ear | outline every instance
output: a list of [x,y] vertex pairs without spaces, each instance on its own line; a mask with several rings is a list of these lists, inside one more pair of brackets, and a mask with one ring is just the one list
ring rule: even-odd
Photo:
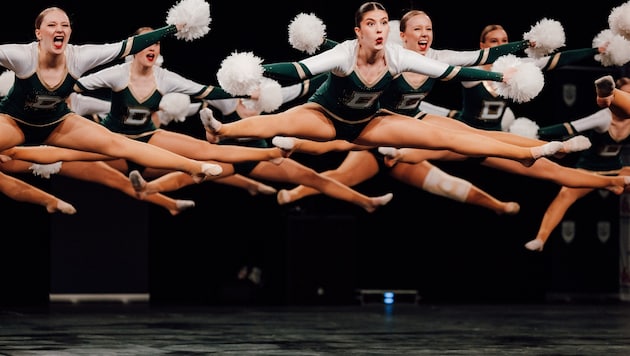
[[36,29],[35,32],[36,39],[39,41],[40,39],[41,41],[41,31],[38,29]]
[[360,29],[359,27],[355,27],[354,30],[356,36],[359,37],[360,35],[361,30]]

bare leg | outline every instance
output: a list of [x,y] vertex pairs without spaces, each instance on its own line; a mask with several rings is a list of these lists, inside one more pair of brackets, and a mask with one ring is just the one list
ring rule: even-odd
[[289,158],[287,158],[279,165],[264,161],[259,163],[252,171],[250,175],[258,179],[299,184],[310,186],[331,197],[352,203],[361,207],[368,212],[373,212],[379,207],[387,204],[391,199],[394,196],[390,193],[377,197],[369,197],[354,190],[338,181],[324,175]]
[[[123,173],[115,169],[103,162],[64,162],[59,174],[76,179],[97,183],[120,191],[129,196],[139,199],[139,197],[127,178]],[[143,197],[144,200],[167,209],[171,215],[177,215],[183,211],[195,206],[194,201],[188,200],[178,200],[159,194],[152,194],[151,196]],[[188,174],[182,173],[180,174],[190,177]]]
[[76,213],[76,209],[70,204],[38,188],[16,178],[0,172],[0,191],[12,199],[18,201],[44,206],[49,213],[61,212],[62,213],[71,215]]
[[139,141],[130,139],[122,135],[110,131],[101,125],[75,114],[67,117],[53,132],[44,143],[52,145],[104,154],[108,156],[122,158],[132,161],[144,166],[185,172],[193,176],[195,182],[201,182],[209,176],[215,176],[221,173],[219,166],[190,159],[161,148]]
[[[377,161],[372,154],[367,151],[350,151],[339,167],[333,170],[329,170],[321,173],[321,174],[336,180],[348,186],[352,187],[373,177],[378,173],[379,169]],[[321,192],[311,186],[301,184],[289,190],[281,190],[277,197],[278,203],[282,205],[294,202],[305,197],[313,195],[321,194]],[[309,145],[311,141],[301,139]]]
[[504,202],[496,198],[465,180],[448,174],[426,161],[414,164],[399,163],[391,168],[390,175],[402,182],[440,196],[465,203],[480,206],[489,209],[500,215],[505,214],[514,215],[520,211],[520,205],[515,202]]
[[115,158],[101,154],[53,146],[42,145],[40,146],[17,146],[4,150],[0,154],[5,155],[14,160],[20,160],[43,164],[48,164],[55,163],[59,161],[93,161],[110,160]]
[[[354,143],[367,146],[391,146],[450,150],[468,156],[492,156],[515,160],[526,166],[531,165],[538,158],[555,154],[564,147],[561,142],[553,141],[543,145],[531,147],[523,147],[510,144],[485,136],[461,130],[443,128],[418,120],[410,120],[407,116],[397,115],[387,115],[374,118],[367,125]],[[306,104],[275,114],[249,117],[232,123],[212,125],[217,137],[267,137],[282,135],[310,138],[318,140],[329,140],[335,138],[335,132],[334,128],[324,113],[315,106]]]
[[279,148],[275,147],[251,147],[236,145],[226,145],[212,144],[205,140],[201,140],[191,136],[175,132],[164,130],[157,130],[148,142],[148,143],[165,149],[185,157],[201,161],[210,161],[214,160],[229,163],[234,163],[248,161],[257,161],[270,160],[284,157],[285,152]]
[[[489,157],[483,160],[482,165],[512,173],[539,179],[547,180],[563,186],[574,188],[598,188],[607,189],[616,194],[621,194],[630,182],[630,176],[618,175],[620,176],[604,176],[587,171],[564,166],[545,158],[538,159],[531,167],[525,167],[510,160],[494,157]],[[431,152],[427,150],[410,149],[406,148],[400,149],[389,148],[379,150],[389,156],[393,162],[403,162],[412,163],[430,159],[453,160],[460,160],[466,157],[460,155],[442,151]]]
[[558,194],[551,203],[544,214],[542,221],[535,239],[530,241],[525,244],[526,248],[533,251],[541,251],[549,236],[558,225],[569,208],[579,199],[590,193],[594,189],[590,188],[574,188],[562,187]]
[[228,185],[243,189],[248,191],[250,195],[254,196],[260,194],[269,195],[277,193],[277,191],[275,188],[253,179],[239,174],[235,174],[228,176],[224,177],[220,177],[212,180],[214,182]]

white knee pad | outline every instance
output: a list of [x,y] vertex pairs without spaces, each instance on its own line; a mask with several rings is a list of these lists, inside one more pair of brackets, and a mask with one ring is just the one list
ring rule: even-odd
[[429,171],[426,177],[422,189],[433,194],[434,194],[452,199],[461,202],[465,202],[472,185],[471,183],[463,179],[452,176],[448,174],[436,167],[432,167]]

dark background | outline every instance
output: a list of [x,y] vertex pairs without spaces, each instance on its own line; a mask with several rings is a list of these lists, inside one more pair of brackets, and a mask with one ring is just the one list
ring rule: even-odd
[[[152,301],[170,303],[345,303],[353,300],[357,289],[416,289],[424,300],[436,302],[471,302],[542,301],[554,296],[610,296],[618,291],[619,230],[618,197],[595,192],[572,207],[566,218],[576,220],[579,232],[573,244],[565,244],[556,232],[540,254],[527,251],[522,245],[534,237],[543,212],[560,187],[551,183],[489,169],[468,163],[438,162],[445,171],[467,179],[501,199],[519,201],[522,212],[516,216],[499,216],[485,209],[448,200],[402,184],[383,174],[355,188],[371,196],[394,192],[392,203],[370,214],[353,205],[323,196],[310,197],[295,204],[278,207],[274,196],[251,196],[246,192],[214,183],[185,188],[169,195],[197,201],[197,207],[174,218],[159,208],[143,204],[104,187],[54,176],[50,181],[26,175],[20,177],[62,197],[80,209],[75,216],[47,215],[43,208],[1,198],[7,228],[2,235],[0,270],[3,303],[46,303],[49,292],[126,292],[150,291]],[[234,51],[251,51],[268,62],[295,60],[302,56],[288,44],[287,26],[298,12],[313,12],[323,20],[331,40],[352,39],[354,12],[361,1],[211,2],[211,32],[203,38],[190,43],[168,38],[162,41],[163,66],[199,82],[216,84],[216,72],[222,59]],[[610,10],[622,2],[601,1],[583,7],[549,8],[549,2],[531,1],[516,10],[503,1],[457,4],[439,2],[383,1],[393,20],[412,7],[424,10],[432,17],[435,31],[434,48],[477,49],[480,30],[488,23],[504,24],[512,41],[520,38],[534,23],[545,17],[561,21],[567,34],[567,48],[591,47],[593,37],[606,27]],[[43,7],[57,4],[68,11],[73,22],[73,44],[120,41],[141,26],[161,27],[173,2],[108,2],[104,3],[28,1],[13,4],[12,12],[3,12],[12,25],[4,30],[1,43],[33,41],[33,21]],[[602,68],[592,60],[548,73],[544,92],[533,102],[514,108],[518,116],[528,116],[542,126],[580,117],[596,110],[592,82],[602,74],[623,72],[621,68]],[[439,85],[427,101],[446,106],[459,107],[459,87],[455,84]],[[343,158],[342,153],[313,157],[297,154],[292,157],[318,170],[335,168]],[[263,286],[256,287],[236,281],[236,273],[242,265],[259,266],[263,271]],[[610,220],[614,229],[611,240],[601,244],[594,234],[597,221]],[[573,108],[563,104],[561,93],[565,82],[578,85],[578,102]],[[168,128],[194,135],[201,135],[199,120],[193,118]],[[292,185],[269,183],[280,189]],[[571,164],[572,156],[561,162]]]

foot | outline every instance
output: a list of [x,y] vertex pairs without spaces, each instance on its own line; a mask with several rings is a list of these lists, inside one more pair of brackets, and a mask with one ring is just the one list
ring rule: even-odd
[[543,250],[544,243],[542,240],[538,239],[535,239],[528,242],[524,245],[525,247],[526,248],[531,251],[539,251],[539,252]]
[[172,213],[170,214],[174,216],[177,215],[182,212],[191,208],[195,207],[195,202],[192,200],[176,200],[176,205],[175,209],[168,210]]
[[379,147],[377,151],[385,157],[384,161],[387,166],[390,167],[394,166],[398,161],[400,158],[400,152],[397,148],[393,147]]
[[520,211],[520,205],[516,202],[509,202],[505,204],[504,208],[503,213],[509,215],[514,215],[519,213]]
[[146,196],[147,184],[146,180],[144,179],[138,170],[134,170],[129,173],[128,179],[130,180],[130,181],[139,199],[143,199]]
[[615,83],[613,78],[611,75],[607,75],[595,80],[595,85],[596,93],[598,97],[604,98],[608,97],[612,95],[615,88]]
[[625,192],[626,188],[630,185],[630,176],[618,176],[620,177],[617,177],[622,179],[621,184],[615,184],[607,187],[606,189],[612,192],[617,195],[620,195]]
[[372,203],[368,206],[364,207],[367,212],[370,213],[374,212],[378,207],[383,206],[389,203],[393,197],[393,193],[388,193],[384,195],[379,197],[370,198],[370,203]]
[[200,118],[205,128],[206,132],[206,138],[212,143],[218,143],[220,140],[218,133],[222,126],[221,122],[214,118],[212,110],[208,108],[204,108],[199,112]]
[[65,214],[72,215],[76,213],[76,211],[75,207],[65,201],[59,200],[54,204],[46,207],[46,208],[49,213],[60,212]]
[[193,180],[197,183],[203,182],[205,180],[209,177],[215,177],[220,176],[223,171],[223,169],[220,165],[216,164],[208,163],[203,163],[201,167],[201,173],[199,174],[193,175]]
[[529,148],[533,159],[529,159],[522,162],[525,166],[530,166],[538,159],[542,157],[547,157],[555,155],[558,152],[564,148],[563,143],[558,141],[552,141],[543,145]]
[[582,135],[578,135],[571,138],[567,140],[562,142],[563,148],[563,153],[569,153],[582,151],[587,149],[591,147],[592,143],[587,137]]
[[284,205],[289,203],[293,200],[291,200],[291,195],[289,191],[285,189],[282,189],[278,192],[277,197],[277,201],[279,205]]
[[295,138],[282,136],[275,136],[272,140],[272,144],[277,147],[283,150],[283,157],[288,157],[294,152],[297,147],[297,144]]
[[271,195],[276,193],[277,191],[276,189],[270,186],[265,184],[259,183],[249,189],[248,190],[250,194],[250,195],[254,196],[260,194],[267,195]]

